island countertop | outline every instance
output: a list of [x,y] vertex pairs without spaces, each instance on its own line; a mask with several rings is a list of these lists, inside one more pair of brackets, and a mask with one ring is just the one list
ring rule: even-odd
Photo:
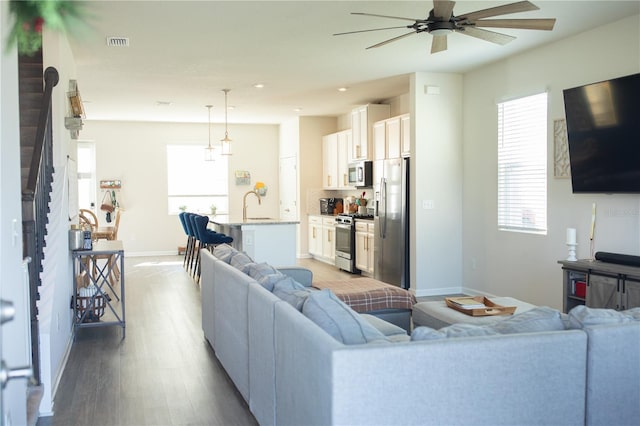
[[297,224],[300,222],[297,220],[285,219],[261,217],[250,217],[244,222],[241,217],[231,217],[227,215],[217,215],[210,218],[210,222],[217,225],[235,226],[256,225],[278,225],[293,224]]

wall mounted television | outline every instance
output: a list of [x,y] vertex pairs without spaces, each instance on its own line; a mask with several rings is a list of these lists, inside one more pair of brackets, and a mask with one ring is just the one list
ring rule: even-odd
[[640,73],[563,90],[573,193],[640,193]]

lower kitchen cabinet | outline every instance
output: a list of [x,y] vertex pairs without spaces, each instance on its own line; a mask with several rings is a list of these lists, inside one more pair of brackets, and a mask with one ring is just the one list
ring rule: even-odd
[[369,221],[356,220],[355,229],[355,265],[362,273],[373,275],[374,271],[374,232],[375,226],[373,222]]
[[312,216],[308,217],[308,251],[314,258],[331,264],[335,264],[335,218],[332,216]]
[[575,261],[559,261],[563,270],[563,311],[567,312],[576,306],[583,305],[595,308],[603,308],[619,310],[625,310],[640,306],[640,267],[636,267],[596,261],[583,260]]

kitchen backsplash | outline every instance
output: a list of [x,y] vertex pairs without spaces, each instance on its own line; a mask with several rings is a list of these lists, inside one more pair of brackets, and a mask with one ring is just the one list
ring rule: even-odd
[[358,198],[361,197],[363,192],[365,192],[365,198],[370,201],[373,199],[373,188],[369,188],[358,190],[359,189],[351,190],[325,190],[321,188],[317,189],[308,189],[306,199],[306,215],[319,215],[320,211],[319,198],[345,198],[351,196]]

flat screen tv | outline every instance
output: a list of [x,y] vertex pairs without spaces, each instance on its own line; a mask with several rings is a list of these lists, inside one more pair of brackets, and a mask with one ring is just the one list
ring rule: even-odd
[[573,193],[640,193],[640,73],[582,86],[563,90]]

